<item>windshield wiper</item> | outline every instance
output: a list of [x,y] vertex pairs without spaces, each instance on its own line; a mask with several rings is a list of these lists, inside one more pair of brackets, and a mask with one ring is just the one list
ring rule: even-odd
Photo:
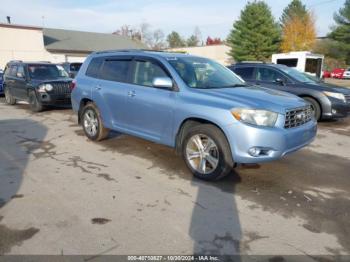
[[234,85],[221,86],[216,88],[230,88],[241,87],[245,87],[249,85],[246,84],[232,84]]

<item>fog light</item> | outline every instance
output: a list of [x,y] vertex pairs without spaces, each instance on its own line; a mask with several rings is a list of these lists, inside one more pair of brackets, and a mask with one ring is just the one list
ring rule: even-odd
[[256,157],[260,155],[261,151],[261,149],[257,147],[253,147],[249,149],[248,152],[250,155]]

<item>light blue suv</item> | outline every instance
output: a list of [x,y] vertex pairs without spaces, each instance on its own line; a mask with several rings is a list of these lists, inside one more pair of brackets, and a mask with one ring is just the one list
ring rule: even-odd
[[178,153],[182,155],[188,167],[196,177],[207,180],[216,180],[228,174],[237,163],[257,163],[278,159],[309,144],[316,136],[317,126],[310,105],[302,99],[290,94],[254,86],[249,86],[239,77],[225,67],[209,59],[184,54],[135,50],[118,50],[92,53],[84,62],[73,84],[72,104],[87,137],[92,140],[98,141],[107,137],[110,129],[139,137],[175,148]]

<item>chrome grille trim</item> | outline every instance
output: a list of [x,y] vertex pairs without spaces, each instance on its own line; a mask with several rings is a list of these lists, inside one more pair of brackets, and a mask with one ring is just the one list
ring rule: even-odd
[[53,92],[55,94],[69,94],[71,93],[70,84],[71,83],[67,83],[61,82],[63,83],[52,83],[53,89],[52,93]]
[[311,105],[307,105],[309,106],[302,107],[286,110],[285,121],[284,128],[288,129],[290,128],[294,128],[303,125],[312,120],[313,116],[313,113]]

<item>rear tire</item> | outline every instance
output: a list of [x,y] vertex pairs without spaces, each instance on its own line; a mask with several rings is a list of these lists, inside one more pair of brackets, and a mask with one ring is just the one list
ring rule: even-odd
[[81,116],[81,124],[83,128],[85,134],[90,140],[95,141],[100,141],[105,139],[108,135],[110,130],[104,127],[100,113],[96,105],[95,104],[90,102],[84,106]]
[[315,99],[308,97],[304,97],[304,99],[310,103],[312,107],[312,109],[314,112],[315,119],[318,121],[321,119],[321,108],[319,104]]
[[234,163],[229,144],[225,136],[220,129],[213,125],[209,124],[200,124],[192,127],[184,134],[184,138],[182,144],[182,152],[183,158],[188,168],[190,169],[194,176],[200,179],[210,181],[219,180],[228,174],[234,168]]
[[16,104],[16,100],[10,93],[9,89],[6,86],[4,92],[5,96],[5,100],[8,105],[14,105]]
[[33,112],[39,112],[43,111],[44,108],[42,104],[38,99],[36,95],[35,91],[29,91],[29,93],[28,95],[30,107]]

